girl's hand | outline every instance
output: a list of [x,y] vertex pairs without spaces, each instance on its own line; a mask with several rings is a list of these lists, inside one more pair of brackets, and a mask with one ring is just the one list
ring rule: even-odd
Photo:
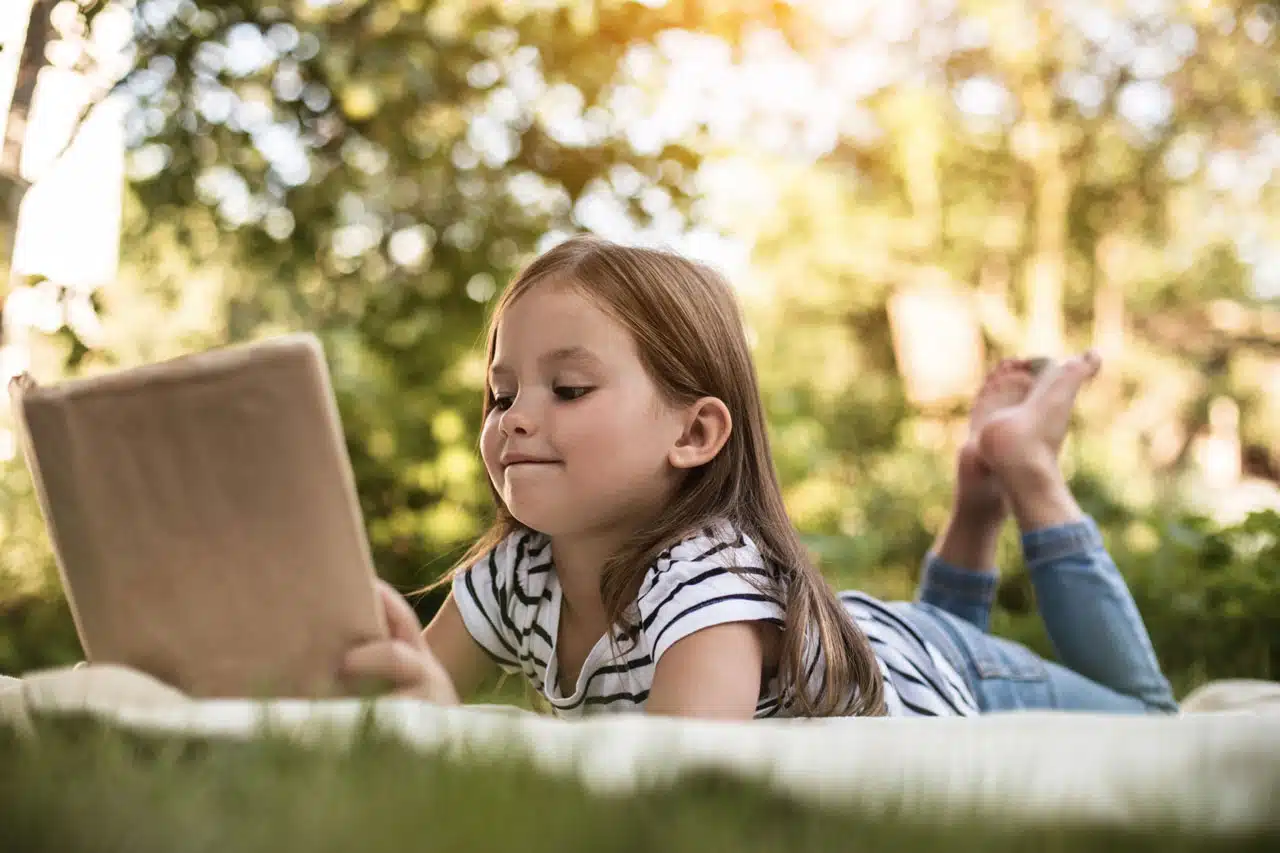
[[427,646],[417,617],[404,598],[388,584],[379,579],[377,583],[378,594],[390,632],[390,637],[359,645],[348,652],[341,673],[344,682],[355,689],[372,682],[387,686],[393,696],[418,698],[445,705],[459,705],[458,696],[449,675]]

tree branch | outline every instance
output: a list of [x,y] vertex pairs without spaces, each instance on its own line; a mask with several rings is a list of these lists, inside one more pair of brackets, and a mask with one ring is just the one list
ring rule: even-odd
[[1280,354],[1280,310],[1263,306],[1251,306],[1234,300],[1220,299],[1192,308],[1166,311],[1133,318],[1133,325],[1136,332],[1151,341],[1198,357],[1227,349],[1243,347]]

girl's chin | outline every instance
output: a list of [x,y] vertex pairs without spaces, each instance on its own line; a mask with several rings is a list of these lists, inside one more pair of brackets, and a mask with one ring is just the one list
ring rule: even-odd
[[562,514],[553,510],[546,505],[545,495],[533,500],[519,489],[503,489],[503,500],[507,509],[519,523],[533,530],[551,535],[562,527]]

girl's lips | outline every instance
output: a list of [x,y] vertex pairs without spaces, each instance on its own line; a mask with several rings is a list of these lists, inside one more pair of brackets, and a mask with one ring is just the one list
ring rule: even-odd
[[503,453],[499,460],[500,464],[504,467],[520,464],[552,464],[558,461],[558,460],[521,453]]

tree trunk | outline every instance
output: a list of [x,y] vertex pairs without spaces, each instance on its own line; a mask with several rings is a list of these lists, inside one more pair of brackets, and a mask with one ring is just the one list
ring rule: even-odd
[[1125,247],[1118,237],[1108,235],[1099,240],[1095,255],[1095,266],[1098,276],[1098,282],[1094,300],[1094,345],[1105,357],[1116,358],[1122,355],[1125,341],[1125,325],[1126,321],[1124,295],[1122,282],[1127,268],[1124,257]]
[[[1068,216],[1071,193],[1071,177],[1063,160],[1062,135],[1054,116],[1054,81],[1051,70],[1037,63],[1029,72],[1022,91],[1022,104],[1026,112],[1027,132],[1027,158],[1034,178],[1034,242],[1024,281],[1027,316],[1024,349],[1027,354],[1059,357],[1066,347],[1063,308]],[[1057,30],[1051,12],[1041,9],[1036,16],[1041,57],[1050,55]]]
[[974,293],[978,315],[987,336],[1004,356],[1016,356],[1022,351],[1024,334],[1022,322],[1011,307],[1010,284],[1012,264],[1009,258],[1001,254],[992,254],[980,269],[978,285]]
[[1037,170],[1036,236],[1035,249],[1026,273],[1025,286],[1027,314],[1025,351],[1029,354],[1057,357],[1065,351],[1065,337],[1063,307],[1065,271],[1065,231],[1069,192],[1067,178],[1059,163],[1042,163]]
[[58,0],[33,0],[22,44],[13,93],[5,123],[3,140],[0,146],[0,301],[7,296],[12,284],[12,264],[16,242],[18,213],[29,184],[21,175],[22,153],[39,72],[46,63],[45,52],[52,35],[51,13]]

